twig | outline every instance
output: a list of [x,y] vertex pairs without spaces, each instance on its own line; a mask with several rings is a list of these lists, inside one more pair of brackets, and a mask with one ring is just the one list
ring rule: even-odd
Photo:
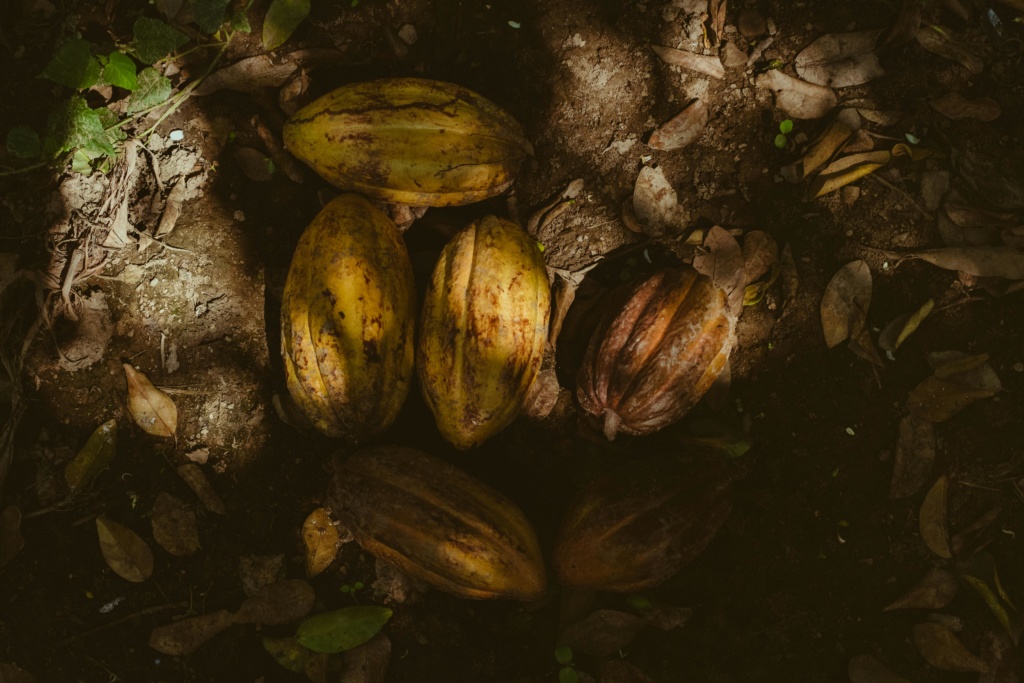
[[60,646],[66,645],[78,639],[88,637],[139,617],[157,613],[174,609],[188,608],[188,602],[178,602],[147,608],[100,626],[69,637],[57,644]]

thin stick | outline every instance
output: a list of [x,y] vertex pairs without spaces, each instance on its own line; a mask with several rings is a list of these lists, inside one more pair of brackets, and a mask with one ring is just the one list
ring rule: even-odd
[[100,626],[69,637],[57,644],[59,647],[70,643],[78,639],[88,637],[139,617],[157,613],[174,609],[188,608],[188,602],[180,602],[147,608]]

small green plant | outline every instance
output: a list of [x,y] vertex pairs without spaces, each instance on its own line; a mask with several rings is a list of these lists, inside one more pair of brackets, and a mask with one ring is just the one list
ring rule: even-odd
[[340,592],[349,594],[355,600],[357,592],[364,589],[364,585],[361,581],[357,581],[352,584],[343,584],[340,588]]
[[784,119],[779,125],[779,132],[774,139],[774,146],[779,149],[784,149],[788,142],[788,135],[793,131],[793,121],[789,119]]
[[573,662],[573,653],[571,648],[566,645],[561,645],[555,649],[554,654],[556,660],[560,666],[558,675],[559,683],[577,683],[578,677]]

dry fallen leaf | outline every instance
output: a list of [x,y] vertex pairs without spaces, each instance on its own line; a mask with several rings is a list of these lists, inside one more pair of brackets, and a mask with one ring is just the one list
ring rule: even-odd
[[914,642],[922,656],[928,663],[939,669],[948,671],[975,672],[983,673],[988,671],[988,666],[980,659],[967,650],[952,631],[942,624],[927,622],[914,625],[913,634]]
[[685,222],[678,204],[678,197],[661,168],[645,166],[639,172],[634,188],[632,199],[633,212],[637,220],[643,225],[644,231],[653,236],[660,236],[666,233],[678,232]]
[[972,74],[978,74],[982,72],[985,64],[972,48],[965,44],[956,42],[952,38],[952,33],[948,28],[934,25],[922,26],[915,37],[920,46],[931,52],[960,63]]
[[821,197],[845,186],[877,170],[891,161],[892,153],[886,150],[878,150],[853,154],[839,158],[825,167],[810,185],[808,189],[808,196],[815,198]]
[[343,653],[341,673],[339,679],[339,683],[385,683],[386,675],[392,651],[392,644],[387,635],[381,632],[364,644]]
[[919,527],[921,538],[929,549],[936,555],[945,559],[952,559],[947,518],[947,499],[948,481],[946,477],[942,476],[935,483],[929,491],[921,506],[919,514]]
[[701,99],[695,99],[681,112],[655,130],[647,143],[653,149],[664,151],[680,149],[696,141],[707,124],[708,120],[708,108]]
[[146,375],[136,370],[130,364],[124,363],[123,367],[126,373],[128,389],[128,410],[137,425],[147,433],[155,436],[174,437],[177,426],[177,410],[173,401],[163,392],[154,387]]
[[844,109],[838,113],[836,117],[815,141],[810,144],[801,159],[780,169],[780,175],[789,182],[794,183],[800,182],[824,165],[837,151],[841,149],[856,131],[860,129],[860,119],[858,113],[852,109]]
[[968,556],[974,554],[980,546],[986,545],[988,541],[985,539],[987,529],[998,520],[1002,512],[1002,507],[997,505],[989,510],[965,528],[959,530],[951,539],[951,548],[954,555],[959,556],[964,555]]
[[977,683],[1020,683],[1018,672],[1017,649],[1015,641],[1006,634],[993,631],[986,631],[981,638],[981,656],[989,668],[989,672],[981,674],[978,679]]
[[233,151],[232,155],[238,164],[244,175],[253,182],[268,182],[274,178],[274,165],[270,158],[261,152],[251,147],[238,147]]
[[776,106],[788,116],[799,119],[816,119],[824,117],[837,106],[837,97],[831,89],[821,85],[812,84],[792,77],[775,68],[758,76],[756,80],[757,87],[769,90],[774,93]]
[[267,586],[285,579],[287,572],[284,553],[273,555],[254,555],[242,556],[239,560],[239,575],[244,592],[249,596],[254,596]]
[[[14,559],[24,547],[24,539],[20,531],[22,516],[20,509],[16,506],[8,505],[0,515],[0,570]],[[4,680],[0,676],[0,683]]]
[[902,44],[913,40],[919,29],[922,18],[922,8],[920,0],[903,0],[896,17],[893,22],[880,38],[878,43],[879,47]]
[[979,277],[997,277],[1013,280],[1024,280],[1024,252],[1002,247],[948,247],[909,253],[900,255],[904,259],[920,259],[944,269],[962,272]]
[[876,659],[868,655],[859,655],[852,658],[848,666],[848,676],[851,683],[911,683],[905,679],[897,675]]
[[665,63],[683,67],[722,80],[725,76],[725,70],[719,58],[715,56],[698,55],[691,52],[658,45],[651,45],[652,48]]
[[761,279],[779,261],[779,252],[777,243],[771,235],[760,230],[755,230],[744,234],[742,250],[746,280],[746,285]]
[[706,251],[697,255],[693,261],[694,269],[710,278],[714,284],[726,293],[732,311],[737,314],[742,310],[744,289],[747,280],[744,268],[744,259],[742,249],[734,237],[726,229],[715,225],[708,233],[704,245]]
[[888,351],[894,351],[915,331],[934,308],[934,300],[930,299],[915,311],[901,315],[888,324],[879,335],[878,342],[882,349]]
[[182,501],[162,491],[157,497],[151,515],[152,528],[154,540],[169,553],[177,557],[193,555],[200,547],[198,526],[195,514],[191,507]]
[[555,352],[550,343],[546,342],[542,364],[537,376],[528,391],[520,412],[522,416],[535,420],[543,420],[549,416],[557,403],[560,393],[560,386],[557,378]]
[[569,646],[573,651],[595,657],[606,657],[630,643],[647,623],[646,619],[624,612],[606,609],[598,609],[582,620],[567,627],[562,631],[558,639],[559,644]]
[[858,310],[867,311],[870,305],[872,290],[872,280],[869,267],[862,259],[845,265],[833,276],[825,290],[820,306],[822,325],[827,348],[833,348],[850,336],[852,322]]
[[192,92],[192,96],[204,96],[224,89],[242,92],[251,92],[267,87],[276,87],[282,85],[297,72],[300,67],[311,67],[322,64],[340,61],[344,57],[341,52],[331,49],[306,49],[296,51],[283,55],[262,54],[241,60],[215,72],[203,80]]
[[70,493],[74,493],[89,485],[97,475],[108,467],[116,455],[116,446],[117,424],[116,419],[111,419],[101,425],[95,430],[81,450],[76,456],[65,468],[65,478]]
[[101,515],[96,520],[100,548],[103,556],[109,567],[118,575],[128,581],[135,582],[143,582],[151,576],[154,568],[154,560],[152,552],[146,542],[131,530]]
[[265,587],[254,595],[246,599],[235,616],[235,624],[277,625],[295,622],[307,615],[312,608],[315,601],[315,590],[304,580],[285,580]]
[[959,412],[973,403],[994,396],[999,390],[974,388],[953,379],[944,379],[934,375],[925,379],[912,391],[907,400],[907,409],[917,418],[933,422],[943,422],[950,419]]
[[307,577],[312,578],[323,572],[331,563],[337,554],[340,544],[340,536],[336,525],[332,523],[331,517],[326,509],[322,507],[318,507],[309,514],[302,527],[302,536],[306,551],[305,562]]
[[224,504],[217,494],[199,466],[193,463],[187,463],[177,467],[177,473],[189,486],[206,509],[216,514],[225,515],[226,509]]
[[905,498],[917,492],[929,479],[936,455],[936,439],[932,422],[908,414],[901,420],[889,496],[893,500]]
[[883,611],[889,611],[897,609],[941,609],[948,605],[956,595],[958,586],[956,577],[947,571],[939,568],[933,568],[905,594],[885,607]]
[[1001,116],[1001,108],[998,102],[992,98],[986,97],[970,100],[955,92],[951,92],[941,97],[928,101],[932,108],[949,119],[956,120],[972,119],[985,122],[992,122]]
[[185,619],[154,629],[151,634],[149,641],[150,647],[164,654],[178,656],[188,655],[235,623],[234,617],[229,611],[222,610],[213,613]]
[[800,77],[809,82],[818,85],[839,88],[862,84],[886,74],[880,64],[875,49],[880,33],[876,30],[856,32],[824,35],[813,42],[798,54],[795,60],[795,67]]

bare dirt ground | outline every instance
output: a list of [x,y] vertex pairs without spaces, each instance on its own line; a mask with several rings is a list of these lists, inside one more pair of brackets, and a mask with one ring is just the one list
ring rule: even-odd
[[[660,606],[692,609],[684,623],[668,630],[648,626],[607,656],[575,655],[580,681],[891,681],[864,668],[866,654],[912,682],[1018,681],[1017,644],[1024,600],[1024,307],[1005,279],[978,277],[884,252],[975,244],[1020,251],[1021,241],[1000,243],[1001,229],[1024,224],[1024,66],[1019,3],[924,2],[922,27],[940,25],[979,63],[935,54],[912,37],[876,50],[885,75],[834,91],[841,102],[896,116],[863,123],[875,151],[910,141],[939,153],[922,160],[899,159],[821,199],[807,199],[808,182],[787,183],[783,172],[835,118],[790,116],[755,78],[773,66],[794,77],[795,56],[822,35],[893,27],[900,3],[730,2],[718,44],[704,46],[708,3],[702,0],[413,2],[319,3],[280,53],[307,47],[335,48],[341,60],[309,69],[311,97],[352,81],[388,76],[432,77],[470,87],[502,106],[523,124],[535,149],[510,194],[459,209],[431,209],[405,233],[420,293],[448,234],[491,212],[522,222],[578,177],[585,182],[579,197],[537,233],[550,267],[576,272],[605,259],[581,284],[560,345],[560,402],[545,422],[521,420],[479,449],[462,454],[444,443],[415,390],[394,427],[376,441],[412,446],[452,460],[516,500],[549,550],[560,516],[581,484],[610,463],[679,444],[673,438],[709,416],[753,446],[732,464],[741,472],[732,515],[705,553],[646,598]],[[306,168],[298,184],[279,169],[258,183],[239,161],[239,147],[266,149],[252,122],[258,116],[274,131],[284,119],[276,88],[192,97],[137,152],[129,219],[152,238],[169,188],[184,182],[181,216],[162,246],[133,236],[123,248],[85,250],[85,271],[68,293],[77,323],[58,305],[72,242],[84,247],[81,227],[100,223],[112,176],[47,170],[0,177],[0,252],[18,255],[17,267],[55,276],[12,285],[3,295],[54,314],[34,334],[20,377],[20,419],[0,507],[20,510],[20,526],[5,518],[0,545],[0,659],[44,681],[303,681],[274,662],[260,638],[292,635],[295,625],[234,626],[187,656],[162,655],[147,644],[152,630],[185,617],[237,609],[255,585],[304,576],[303,519],[325,501],[335,443],[282,422],[273,402],[284,390],[278,324],[281,292],[292,249],[328,186]],[[662,262],[694,258],[690,231],[717,225],[742,236],[758,229],[791,250],[793,266],[741,315],[728,397],[697,409],[665,434],[604,442],[575,419],[574,374],[586,310],[604,289]],[[539,604],[463,601],[435,591],[403,601],[365,553],[353,543],[315,580],[316,610],[387,601],[395,611],[384,631],[393,644],[386,681],[557,681],[560,667],[554,656],[569,598],[555,589]],[[0,131],[46,117],[56,98],[54,84],[38,79],[66,25],[97,41],[105,32],[127,37],[138,11],[115,1],[108,21],[100,4],[23,1],[1,7]],[[874,278],[866,329],[875,341],[889,322],[933,299],[935,309],[901,346],[874,365],[842,345],[826,348],[819,309],[827,286],[841,266],[863,258]],[[97,544],[96,517],[102,514],[150,540],[152,509],[162,491],[186,502],[197,514],[201,549],[179,558],[154,545],[155,571],[146,582],[130,583],[110,571]],[[934,441],[898,443],[911,392],[933,372],[927,355],[947,350],[986,355],[1001,388],[934,425]],[[673,227],[653,236],[635,232],[621,218],[643,167],[659,168],[677,195]],[[145,435],[128,414],[123,363],[132,363],[175,401],[179,417],[175,439]],[[69,496],[63,471],[100,423],[118,421],[117,457],[84,494]],[[705,104],[709,119],[694,142],[673,152],[651,149],[648,136],[696,98]],[[950,572],[958,589],[949,604],[883,611],[934,567]],[[961,543],[944,559],[920,523],[925,495],[942,474],[949,480],[948,515],[936,523]],[[1001,116],[951,120],[929,103],[951,92],[995,101]],[[721,79],[662,61],[651,44],[722,56]],[[186,462],[198,465],[224,501],[224,515],[203,508],[175,470]],[[931,442],[936,455],[910,494],[894,500],[889,492],[901,457],[920,462]],[[258,53],[264,2],[249,12],[255,32],[232,45],[224,64]],[[973,664],[946,641],[930,651],[921,624],[943,624],[979,661]],[[589,607],[631,611],[626,595],[594,596]],[[785,118],[795,123],[781,150],[773,143]],[[967,228],[948,217],[963,204]],[[195,72],[202,53],[180,63]],[[0,681],[21,679],[0,668]]]

